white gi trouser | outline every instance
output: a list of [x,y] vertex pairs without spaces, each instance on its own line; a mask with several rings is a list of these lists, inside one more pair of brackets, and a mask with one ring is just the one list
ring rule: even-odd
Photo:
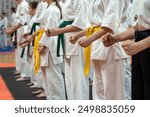
[[33,55],[30,57],[28,57],[29,69],[30,67],[29,71],[30,69],[30,79],[31,83],[32,83],[36,86],[38,87],[38,85],[36,81],[37,81],[35,76],[34,69],[34,64]]
[[[21,54],[23,49],[18,45],[17,46],[17,56],[16,54],[17,60],[19,62],[17,62],[19,70],[21,74],[21,77],[29,77],[29,74],[30,72],[28,68],[29,68],[29,63],[27,61],[27,49],[25,49],[24,56],[25,57],[21,58]],[[17,35],[17,43],[19,44],[20,41],[23,41],[23,37],[24,29],[22,26],[19,30],[18,28]]]
[[19,65],[19,64],[18,61],[19,63],[17,53],[17,49],[15,49],[15,60],[16,66],[16,70],[20,72]]
[[125,99],[130,100],[131,98],[131,71],[130,58],[128,58],[123,61],[124,63],[125,70],[124,68],[125,71],[124,72],[125,76],[124,74],[125,78],[124,76],[125,88]]
[[79,49],[79,55],[73,55],[69,57],[66,56],[65,61],[65,79],[66,83],[67,95],[69,100],[88,100],[89,98],[89,78],[86,78],[84,74],[84,66],[83,55],[83,51],[81,47]]
[[[30,73],[29,68],[29,63],[27,62],[28,61],[22,58],[21,57],[22,49],[19,45],[17,48],[17,58],[19,70],[21,74],[21,77],[29,77],[30,76],[29,73]],[[25,54],[24,56],[26,56]],[[26,53],[26,52],[25,51],[25,53]]]
[[48,60],[49,61],[45,60],[48,62],[48,66],[41,66],[41,69],[44,77],[43,78],[44,87],[46,94],[47,99],[50,100],[64,100],[66,99],[65,94],[65,88],[63,76],[62,74],[61,63],[55,64],[54,64],[52,56],[48,49],[44,50],[46,51],[45,53],[41,55],[41,59],[42,57],[41,61],[47,58]]
[[[103,49],[100,47],[104,54],[108,53],[107,54],[107,58],[103,60],[97,59],[99,58],[95,59],[92,58],[93,65],[94,69],[93,86],[93,99],[97,100],[98,99],[115,100],[123,99],[125,98],[124,95],[125,90],[124,87],[124,64],[123,59],[115,59],[115,52],[113,48],[114,47],[110,47],[107,51],[107,49],[108,48],[103,48]],[[97,54],[93,55],[96,56],[96,55]],[[106,49],[106,50],[102,50],[105,49]],[[100,54],[100,51],[99,52]],[[97,55],[98,57],[98,54]]]

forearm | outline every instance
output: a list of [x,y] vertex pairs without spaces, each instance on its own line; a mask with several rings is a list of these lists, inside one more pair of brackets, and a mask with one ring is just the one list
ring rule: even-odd
[[89,37],[92,41],[94,41],[100,38],[104,35],[108,33],[114,33],[112,31],[106,28],[102,28],[102,29],[93,34]]
[[78,39],[86,35],[86,33],[87,29],[86,29],[84,30],[83,30],[75,34],[76,38],[78,38]]
[[134,39],[135,35],[134,37],[135,33],[135,32],[134,28],[131,28],[126,31],[122,33],[117,35],[114,37],[117,43],[118,42],[127,40],[131,40]]
[[145,39],[138,42],[136,42],[141,50],[141,51],[146,49],[149,48],[150,48],[150,36],[146,38]]
[[60,28],[58,33],[61,34],[73,32],[77,32],[82,30],[81,29],[71,25],[63,28]]
[[18,30],[22,25],[20,24],[15,25],[17,26],[12,27],[12,32],[14,32]]

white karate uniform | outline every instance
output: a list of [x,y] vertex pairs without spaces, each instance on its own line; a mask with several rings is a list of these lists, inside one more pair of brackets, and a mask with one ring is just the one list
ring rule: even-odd
[[[119,33],[125,32],[129,26],[128,24],[129,23],[127,22],[132,20],[129,16],[128,14],[130,10],[130,0],[122,0],[119,4],[118,10],[118,14],[121,14],[119,15],[118,16],[118,22],[120,22],[119,25]],[[124,75],[125,77],[124,76],[125,88],[125,99],[131,99],[131,69],[130,60],[130,56],[128,56],[124,61],[124,68],[125,66],[124,71]]]
[[46,8],[47,10],[48,5],[47,2],[44,2],[43,1],[39,2],[39,3],[36,10],[36,14],[35,14],[38,19]]
[[138,31],[150,29],[150,12],[149,14],[150,10],[150,1],[148,0],[142,0],[142,6],[140,10],[139,16],[137,22],[138,28],[135,30],[140,30]]
[[[21,0],[23,1],[19,4],[18,4],[16,12],[16,24],[18,24],[18,23],[22,25],[22,27],[17,30],[17,43],[20,43],[18,42],[23,41],[24,28],[23,27],[25,24],[27,19],[28,11],[28,7],[29,7],[27,2],[25,1],[27,0]],[[27,70],[29,66],[26,60],[26,55],[25,53],[24,58],[19,57],[21,56],[22,48],[18,45],[17,44],[16,55],[16,64],[18,68],[16,69],[20,71],[21,75],[21,77],[29,77],[29,71]]]
[[[42,20],[44,16],[44,13],[48,6],[47,2],[45,2],[41,1],[41,3],[40,1],[37,7],[35,17],[36,15],[36,21],[34,22],[40,23],[40,26],[37,26],[37,30],[40,28],[42,28],[42,25],[46,25],[47,24],[42,24],[43,21]],[[45,89],[45,83],[43,82],[43,78],[44,76],[42,74],[41,68],[36,75],[35,73],[36,84],[38,85],[34,85],[40,88],[43,87],[41,88]]]
[[[13,17],[11,18],[14,18],[10,20],[13,20],[11,22],[11,26],[13,26],[17,25],[18,18],[16,13],[13,13]],[[17,52],[17,47],[15,50],[15,58],[16,68],[15,69],[20,72],[19,68],[19,64]],[[12,37],[12,42],[15,42],[16,35],[14,33]]]
[[[41,67],[43,74],[45,82],[46,89],[45,90],[47,99],[52,100],[64,100],[66,99],[65,94],[65,88],[63,76],[61,70],[61,66],[60,66],[63,61],[63,58],[61,57],[57,57],[56,52],[57,44],[57,40],[58,36],[51,37],[47,37],[45,33],[44,33],[40,41],[40,43],[46,46],[45,52],[40,55],[41,57]],[[50,4],[46,11],[45,16],[43,20],[46,24],[44,29],[46,30],[50,28],[54,28],[58,27],[58,26],[60,22],[60,17],[61,17],[59,8],[57,7],[55,2],[54,2]]]
[[[100,42],[102,41],[98,40],[94,42],[92,46],[91,58],[93,61],[94,70],[93,87],[94,99],[123,99],[125,98],[124,93],[124,68],[123,59],[127,58],[127,57],[120,44],[118,43],[117,43],[110,47],[106,47]],[[99,20],[97,20],[96,24],[98,24],[102,27],[106,27],[110,29],[115,33],[118,31],[118,24],[117,15],[119,15],[117,11],[120,8],[116,9],[115,9],[119,4],[117,3],[121,1],[119,0],[96,0],[94,4],[92,12],[97,12],[98,14],[96,14],[93,16],[93,20],[94,18],[96,19],[98,15]]]
[[[23,40],[23,29],[24,29],[23,27],[26,22],[26,18],[28,17],[26,17],[28,13],[28,7],[29,7],[27,2],[25,1],[27,0],[21,0],[23,1],[19,4],[18,4],[17,8],[16,13],[15,25],[19,23],[20,24],[23,26],[17,30],[17,42],[18,43]],[[16,68],[19,72],[20,70],[21,76],[22,77],[26,77],[30,76],[28,74],[28,69],[27,71],[28,65],[25,61],[23,61],[25,60],[20,57],[21,56],[22,48],[17,44],[16,55],[16,67],[18,68]]]
[[137,14],[137,17],[140,13],[140,12],[142,5],[142,1],[144,0],[133,0],[131,7],[130,14],[133,21],[134,21],[134,18]]
[[16,17],[16,13],[12,13],[10,19],[10,25],[14,25],[15,23]]
[[[65,78],[66,84],[67,96],[69,100],[85,100],[89,99],[89,78],[86,78],[84,74],[84,67],[83,54],[83,50],[77,43],[74,45],[69,42],[70,36],[74,34],[75,33],[66,33],[65,36]],[[70,0],[66,0],[64,4],[64,6],[62,10],[63,16],[63,20],[66,21],[74,21],[72,25],[73,26],[83,29],[87,28],[88,25],[87,16],[89,2],[85,0],[73,0],[75,1]]]
[[[33,47],[31,42],[30,46],[29,51],[30,56],[27,55],[27,57],[28,61],[27,61],[29,65],[29,69],[30,79],[31,83],[35,84],[33,85],[36,86],[37,86],[37,82],[35,81],[37,81],[34,73],[34,62],[33,57],[34,59],[33,54]],[[37,19],[36,15],[32,16],[31,15],[30,21],[29,19],[28,25],[24,26],[24,33],[30,33],[33,25],[36,21]],[[24,48],[27,50],[28,47]]]

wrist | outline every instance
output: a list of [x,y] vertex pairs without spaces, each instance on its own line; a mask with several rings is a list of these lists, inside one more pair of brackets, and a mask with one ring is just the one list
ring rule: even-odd
[[89,38],[89,40],[93,42],[94,41],[96,40],[95,36],[93,35],[92,34]]
[[115,35],[117,36],[114,36],[114,43],[120,42],[120,40],[119,35]]
[[62,28],[58,28],[57,32],[57,36],[58,35],[65,33],[60,29]]
[[76,35],[74,36],[76,41],[81,37],[78,35]]
[[136,48],[140,51],[145,50],[147,48],[146,44],[142,43],[142,41],[138,41],[140,42],[136,42]]
[[144,50],[144,46],[140,46],[142,45],[138,42],[134,42],[134,48],[136,48],[137,52],[137,53],[143,50]]

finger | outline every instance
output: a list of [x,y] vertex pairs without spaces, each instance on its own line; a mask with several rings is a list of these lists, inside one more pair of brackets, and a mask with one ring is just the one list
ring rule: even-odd
[[122,43],[121,45],[123,48],[129,45],[126,43]]
[[102,36],[101,39],[102,42],[106,41],[105,40],[105,36]]
[[40,52],[40,48],[38,48],[39,53]]
[[110,33],[107,33],[106,35],[107,39],[108,37],[112,37],[114,36]]
[[129,47],[125,46],[122,48],[126,51],[129,49],[127,48]]
[[127,46],[131,44],[133,42],[130,40],[126,40],[128,41],[123,41],[122,45],[126,45]]
[[78,42],[79,46],[82,46],[82,43],[81,40],[79,44]]
[[82,44],[81,43],[81,41],[82,40],[78,41],[78,45]]
[[49,35],[48,31],[45,31],[45,33],[48,37]]
[[49,30],[50,35],[53,35],[53,30]]
[[106,38],[107,38],[107,40],[111,41],[113,39],[112,35],[108,34]]
[[82,43],[81,43],[78,45],[82,47]]
[[109,40],[109,33],[107,33],[107,34],[103,36],[103,40],[104,42]]
[[73,39],[72,35],[70,38],[71,42]]
[[84,47],[84,42],[81,42],[79,46]]
[[129,51],[125,50],[127,51],[125,51],[127,55],[131,55]]
[[108,43],[104,42],[103,41],[103,45],[106,47],[108,47]]

